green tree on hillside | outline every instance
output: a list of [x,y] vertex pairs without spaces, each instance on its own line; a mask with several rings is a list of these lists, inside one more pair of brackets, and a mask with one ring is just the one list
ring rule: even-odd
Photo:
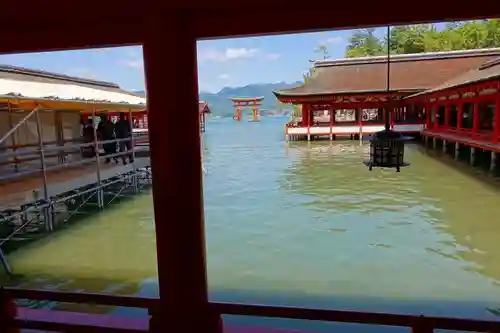
[[[391,28],[390,37],[390,48],[391,54],[402,54],[428,52],[460,50],[482,48],[500,47],[500,20],[496,19],[478,20],[463,22],[454,22],[446,24],[443,30],[438,30],[434,24],[406,25]],[[364,29],[353,32],[346,49],[346,57],[353,57],[381,55],[386,53],[387,37],[380,38],[376,36],[373,29]]]
[[329,51],[328,47],[324,44],[320,44],[315,50],[315,53],[321,54],[323,60],[329,59],[330,58]]
[[368,29],[363,29],[355,31],[350,38],[349,43],[347,47],[346,54],[349,57],[374,56],[384,54],[383,41],[375,35],[375,28],[370,28]]

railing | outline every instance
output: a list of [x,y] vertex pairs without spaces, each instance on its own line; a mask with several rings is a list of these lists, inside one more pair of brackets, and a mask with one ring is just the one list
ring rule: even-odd
[[423,124],[425,123],[425,119],[417,118],[413,118],[415,119],[411,119],[397,120],[396,119],[391,122],[396,125],[414,124]]
[[441,133],[446,134],[446,133],[455,135],[456,136],[484,142],[493,142],[493,131],[483,131],[479,130],[475,131],[471,128],[462,128],[448,127],[440,126],[442,127],[428,129],[429,132]]
[[[70,155],[79,155],[82,153],[81,149],[94,147],[99,155],[99,159],[121,157],[132,154],[134,151],[118,152],[113,154],[103,155],[100,153],[103,144],[113,143],[130,142],[134,140],[134,146],[138,145],[133,138],[117,139],[92,142],[82,142],[82,140],[67,140],[72,144],[68,145],[59,145],[52,147],[47,147],[45,142],[43,145],[43,149],[39,148],[20,150],[13,147],[3,147],[6,149],[12,149],[11,152],[0,153],[0,158],[4,159],[13,158],[9,160],[0,161],[0,165],[14,164],[16,168],[24,163],[32,161],[40,160],[40,156],[43,151],[45,158],[50,158],[63,156],[63,160],[53,166],[42,165],[42,167],[32,169],[24,171],[15,171],[10,174],[0,177],[0,181],[11,180],[37,174],[44,172],[49,172],[56,171],[61,169],[75,167],[94,162],[96,162],[96,156],[84,157],[78,160],[69,162],[64,158]],[[142,139],[141,144],[147,143],[147,139]],[[34,145],[25,145],[26,148],[30,148]]]
[[[83,317],[58,311],[46,310],[34,310],[20,311],[20,315],[9,323],[12,327],[33,329],[80,332],[96,331],[100,328],[108,332],[151,332],[148,322],[154,315],[154,309],[160,305],[159,299],[109,295],[103,294],[88,294],[80,293],[8,288],[3,291],[4,297],[14,299],[44,300],[71,303],[83,303],[148,309],[150,316],[136,320],[136,326],[131,325],[127,318],[107,315],[87,315]],[[215,313],[229,315],[266,317],[271,318],[281,318],[333,322],[381,325],[389,326],[410,327],[413,333],[430,333],[436,329],[478,332],[500,332],[500,322],[494,321],[394,314],[367,312],[329,310],[276,306],[210,302],[210,306]],[[93,326],[83,319],[88,320],[89,316],[95,319]]]
[[[56,205],[62,200],[70,199],[67,195],[62,199],[51,194],[50,185],[48,179],[53,173],[65,169],[73,169],[87,165],[96,164],[96,185],[88,192],[92,192],[87,201],[95,194],[100,208],[104,206],[103,190],[116,182],[124,180],[128,181],[129,174],[121,174],[119,179],[112,180],[103,178],[100,173],[105,171],[101,167],[102,159],[115,159],[129,157],[135,173],[136,144],[139,139],[139,145],[148,146],[148,131],[133,131],[131,137],[118,139],[98,141],[96,128],[92,142],[83,142],[83,138],[47,142],[43,141],[41,125],[37,108],[1,137],[3,142],[16,132],[28,118],[35,114],[37,127],[37,143],[31,143],[20,145],[5,146],[0,148],[0,165],[3,169],[0,175],[0,181],[4,184],[24,178],[30,178],[34,177],[42,179],[40,190],[36,184],[32,198],[15,200],[11,202],[4,198],[0,212],[0,223],[7,223],[8,227],[0,240],[0,269],[11,275],[11,269],[2,251],[2,245],[35,223],[36,218],[43,216],[44,227],[48,231],[54,231],[53,219]],[[104,145],[109,144],[119,145],[123,143],[130,143],[131,149],[121,147],[110,154],[101,152]],[[137,177],[133,177],[131,181],[137,190]],[[91,154],[85,155],[84,149],[92,149]],[[86,190],[78,192],[80,196],[86,194]],[[68,157],[75,155],[79,157],[68,159]],[[28,218],[28,213],[36,216]],[[119,191],[112,200],[121,193]],[[9,165],[14,165],[11,171]],[[20,191],[26,193],[31,190]],[[38,194],[43,191],[43,196]]]

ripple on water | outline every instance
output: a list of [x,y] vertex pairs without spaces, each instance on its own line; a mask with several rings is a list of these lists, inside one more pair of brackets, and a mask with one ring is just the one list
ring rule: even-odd
[[[208,173],[204,178],[205,214],[209,281],[214,297],[242,301],[255,300],[270,303],[377,310],[384,309],[453,315],[494,316],[485,310],[500,299],[500,249],[498,245],[499,223],[493,223],[492,216],[500,216],[499,195],[489,187],[410,147],[407,151],[408,161],[413,164],[398,174],[392,170],[367,170],[362,163],[368,147],[355,142],[339,142],[283,143],[283,122],[266,119],[259,124],[248,124],[222,120],[206,125],[204,160]],[[126,203],[117,210],[108,211],[75,229],[12,255],[15,269],[23,273],[48,277],[42,281],[25,278],[23,286],[51,286],[63,289],[106,290],[118,293],[148,295],[157,293],[155,245],[151,198],[146,196]],[[189,223],[193,221],[167,221],[160,223]],[[178,192],[182,196],[182,189],[164,189]]]

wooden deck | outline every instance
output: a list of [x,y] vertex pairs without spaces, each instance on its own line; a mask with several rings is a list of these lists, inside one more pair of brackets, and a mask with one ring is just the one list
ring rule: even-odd
[[439,131],[440,132],[425,130],[422,134],[429,137],[452,142],[458,142],[462,144],[467,145],[471,147],[483,149],[490,151],[500,152],[500,144],[496,144],[472,138],[465,136],[452,133],[443,132]]
[[[25,177],[10,181],[4,181],[0,182],[0,198],[2,198],[0,206],[0,210],[11,209],[17,209],[22,205],[36,200],[36,197],[43,198],[44,189],[43,184],[43,176],[41,173]],[[48,192],[48,196],[54,196],[92,184],[97,182],[97,166],[95,162],[94,163],[52,171],[47,174]],[[101,169],[101,179],[104,180],[114,177],[119,174],[132,171],[133,167],[138,168],[143,168],[150,165],[148,157],[140,157],[135,160],[134,165],[130,164],[125,165],[112,163],[107,165],[102,160]]]

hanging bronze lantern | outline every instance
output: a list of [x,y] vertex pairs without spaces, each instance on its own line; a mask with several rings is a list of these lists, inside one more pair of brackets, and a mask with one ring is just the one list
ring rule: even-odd
[[395,168],[398,173],[401,167],[410,165],[404,161],[404,143],[412,138],[406,137],[401,134],[401,133],[390,130],[384,130],[375,133],[372,137],[366,137],[370,142],[370,158],[365,163],[371,172],[373,167],[388,168]]
[[396,168],[396,172],[400,172],[400,168],[410,165],[404,161],[404,143],[412,138],[406,137],[401,134],[401,133],[390,130],[390,121],[392,106],[392,102],[390,86],[390,26],[387,26],[387,90],[388,102],[385,108],[385,130],[377,132],[372,137],[366,137],[370,142],[370,156],[369,160],[364,162],[371,172],[373,167],[390,168]]

